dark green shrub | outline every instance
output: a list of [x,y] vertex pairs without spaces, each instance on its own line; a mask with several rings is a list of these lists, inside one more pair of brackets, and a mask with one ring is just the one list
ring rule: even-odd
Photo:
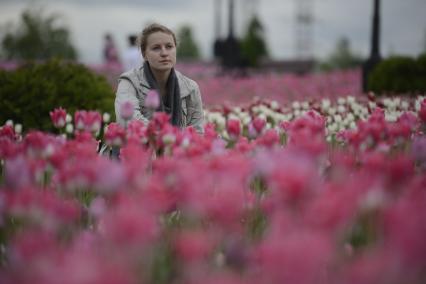
[[426,92],[426,79],[425,75],[426,65],[426,56],[422,55],[416,60],[412,58],[404,56],[394,56],[387,59],[378,64],[370,75],[369,82],[369,89],[375,92],[380,93],[414,94],[417,92]]
[[36,129],[48,131],[53,130],[53,126],[50,120],[49,112],[55,108],[62,106],[71,114],[80,109],[91,110],[96,110],[113,114],[114,108],[114,93],[110,85],[105,78],[94,73],[83,65],[55,60],[51,60],[42,64],[30,63],[15,70],[11,71],[0,71],[0,124],[3,124],[7,119],[11,119],[16,122],[21,123],[26,130],[31,129]]
[[419,69],[419,75],[418,82],[419,90],[423,92],[426,92],[426,53],[424,53],[420,55],[417,60],[417,64]]

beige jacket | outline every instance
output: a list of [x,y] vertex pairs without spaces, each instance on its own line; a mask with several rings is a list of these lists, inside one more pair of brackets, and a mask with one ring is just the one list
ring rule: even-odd
[[[120,76],[115,99],[115,110],[117,122],[124,125],[124,121],[120,115],[120,105],[129,100],[134,106],[133,119],[137,119],[146,123],[153,117],[153,111],[143,105],[147,94],[151,89],[144,75],[143,67],[139,67],[124,73]],[[197,83],[187,77],[176,71],[179,86],[182,105],[182,127],[193,126],[198,133],[203,133],[204,116],[200,91]]]

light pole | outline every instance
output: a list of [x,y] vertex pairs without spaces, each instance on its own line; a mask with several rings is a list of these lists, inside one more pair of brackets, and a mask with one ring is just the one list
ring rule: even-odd
[[229,19],[228,17],[229,30],[228,35],[224,43],[223,48],[223,66],[228,69],[232,69],[237,67],[240,63],[241,59],[239,42],[236,38],[234,34],[234,0],[229,0],[228,5],[229,3]]
[[223,54],[223,43],[221,25],[222,19],[221,14],[222,16],[222,0],[214,0],[215,13],[214,16],[215,39],[213,47],[213,52],[216,59],[220,58]]
[[370,57],[366,61],[363,66],[363,75],[362,73],[363,78],[362,83],[363,91],[366,92],[368,91],[368,82],[369,76],[371,72],[377,64],[381,61],[380,48],[380,0],[374,0],[373,22],[372,26],[371,43],[371,48]]

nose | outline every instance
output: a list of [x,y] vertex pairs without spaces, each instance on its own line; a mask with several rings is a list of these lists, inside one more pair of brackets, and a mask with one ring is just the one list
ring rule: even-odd
[[166,47],[162,47],[160,51],[160,55],[163,56],[167,55],[167,51]]

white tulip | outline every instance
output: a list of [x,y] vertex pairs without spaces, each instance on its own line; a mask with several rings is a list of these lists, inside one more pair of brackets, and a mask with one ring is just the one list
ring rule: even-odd
[[110,114],[106,112],[104,112],[102,118],[104,123],[109,123],[109,122],[111,118]]
[[71,123],[72,121],[72,116],[70,114],[66,114],[66,123]]
[[292,108],[296,110],[299,110],[301,106],[299,102],[298,101],[294,101],[292,104]]
[[409,109],[409,103],[406,101],[402,101],[400,105],[401,107],[401,109],[405,110],[405,111]]
[[17,123],[14,128],[14,129],[17,134],[21,134],[22,132],[22,124]]
[[274,110],[278,110],[279,108],[279,103],[278,102],[274,100],[274,102],[273,100],[270,104],[270,107]]
[[309,107],[309,102],[305,101],[301,103],[301,105],[302,109],[307,110],[308,110],[310,106]]
[[352,96],[348,96],[347,98],[347,102],[350,104],[352,104],[356,103],[356,101],[354,97]]
[[242,120],[243,125],[248,125],[251,121],[251,117],[249,116],[245,116]]
[[74,130],[74,128],[72,124],[69,123],[67,124],[65,129],[67,133],[72,134]]
[[339,99],[338,97],[337,103],[340,105],[342,105],[346,103],[346,102],[345,98],[341,97]]
[[345,113],[346,112],[346,108],[342,105],[340,105],[337,107],[337,111],[340,113]]
[[321,102],[321,107],[323,111],[327,111],[331,105],[331,103],[329,99],[323,99]]
[[334,116],[333,119],[334,121],[339,123],[343,120],[342,119],[341,115],[338,114]]

